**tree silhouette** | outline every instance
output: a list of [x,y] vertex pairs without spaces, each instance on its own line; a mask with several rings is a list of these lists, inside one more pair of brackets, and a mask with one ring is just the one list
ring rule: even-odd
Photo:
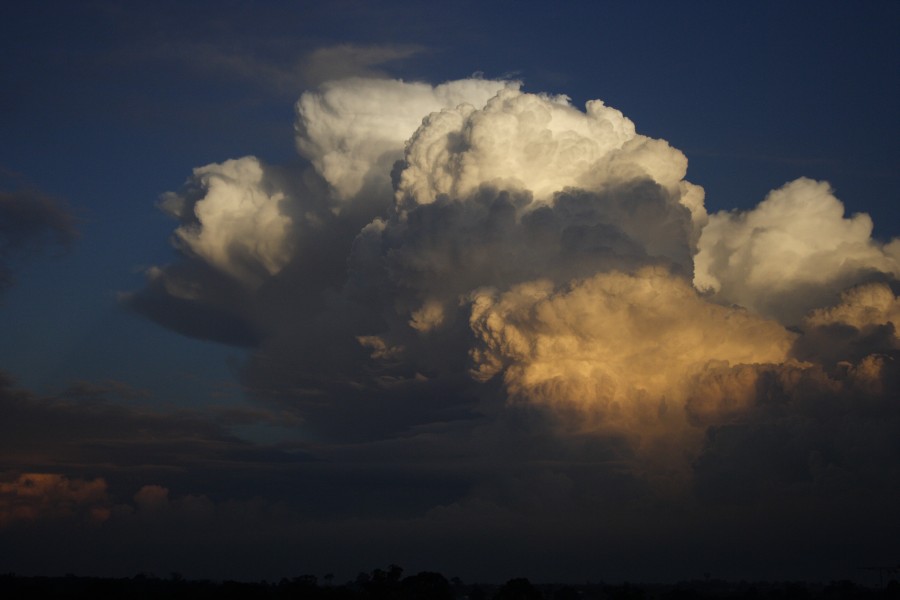
[[508,581],[498,590],[494,597],[494,600],[542,600],[542,593],[526,578],[516,578]]
[[433,572],[421,572],[416,575],[405,578],[402,582],[403,597],[412,600],[426,599],[431,600],[453,600],[453,593],[450,584],[444,576],[439,573]]

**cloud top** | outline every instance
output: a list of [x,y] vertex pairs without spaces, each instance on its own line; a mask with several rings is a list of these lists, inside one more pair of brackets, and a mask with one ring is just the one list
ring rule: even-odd
[[721,212],[711,215],[700,239],[699,251],[695,259],[695,284],[699,289],[713,292],[718,301],[742,305],[790,324],[799,323],[806,311],[835,301],[841,290],[879,275],[895,278],[900,274],[900,239],[883,245],[872,239],[872,221],[866,213],[845,217],[843,204],[835,197],[828,183],[801,178],[771,192],[755,209],[747,211]]

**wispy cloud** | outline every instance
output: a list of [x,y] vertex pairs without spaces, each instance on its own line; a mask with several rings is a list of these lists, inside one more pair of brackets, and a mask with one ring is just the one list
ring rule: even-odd
[[31,259],[49,247],[55,247],[66,251],[78,236],[76,218],[65,203],[25,183],[20,175],[0,169],[0,291],[13,283],[14,264]]

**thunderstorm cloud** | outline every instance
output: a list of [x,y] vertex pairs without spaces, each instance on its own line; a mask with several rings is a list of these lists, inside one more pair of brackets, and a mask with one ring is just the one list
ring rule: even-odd
[[[470,79],[436,85],[356,77],[328,82],[302,95],[296,105],[296,146],[307,166],[275,167],[251,156],[198,167],[180,191],[164,193],[159,206],[180,222],[172,238],[183,259],[148,271],[149,286],[126,299],[135,309],[185,334],[251,347],[241,378],[253,396],[293,409],[314,428],[372,436],[500,406],[530,404],[568,415],[576,407],[583,426],[602,432],[614,426],[653,435],[676,431],[679,437],[718,410],[736,420],[753,404],[748,386],[773,373],[832,374],[839,367],[875,378],[892,367],[896,344],[885,342],[864,348],[874,328],[892,328],[897,311],[893,287],[900,269],[900,239],[884,244],[872,238],[872,222],[864,213],[848,217],[827,183],[801,178],[773,191],[753,210],[706,214],[703,188],[686,180],[687,158],[667,142],[642,135],[623,113],[594,99],[579,110],[566,96],[525,93],[519,82]],[[841,326],[849,353],[816,352],[813,338],[831,335]],[[398,419],[371,419],[380,408],[403,409]],[[483,387],[493,377],[503,386]]]
[[[900,240],[878,241],[867,214],[848,215],[828,183],[800,177],[769,193],[754,209],[707,214],[703,188],[687,180],[687,157],[667,142],[642,135],[624,114],[596,99],[576,108],[566,96],[526,93],[519,82],[475,78],[438,85],[358,77],[328,82],[302,95],[296,105],[295,135],[301,162],[276,167],[251,155],[195,168],[182,189],[164,194],[159,207],[178,221],[172,240],[180,260],[148,270],[146,288],[125,297],[130,307],[182,334],[247,347],[239,378],[250,398],[295,420],[316,440],[326,440],[312,453],[341,467],[329,476],[342,483],[392,464],[390,477],[405,484],[373,501],[395,531],[427,531],[448,544],[485,529],[514,541],[527,521],[548,524],[520,549],[598,532],[625,545],[640,544],[642,514],[657,513],[655,536],[734,536],[747,552],[761,551],[769,542],[732,526],[753,516],[750,500],[771,508],[773,524],[789,521],[801,505],[809,522],[841,520],[854,505],[882,515],[884,490],[900,490],[898,341]],[[165,506],[168,498],[161,489],[145,488],[136,500],[140,506]],[[809,543],[831,544],[809,526]],[[356,523],[370,533],[382,531],[374,520]]]

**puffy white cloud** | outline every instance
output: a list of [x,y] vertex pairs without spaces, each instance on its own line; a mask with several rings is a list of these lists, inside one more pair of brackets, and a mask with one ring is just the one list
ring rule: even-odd
[[519,87],[517,82],[471,79],[450,82],[436,86],[430,84],[377,79],[350,78],[343,80],[326,82],[316,90],[305,92],[297,102],[296,141],[300,154],[309,160],[332,188],[339,204],[349,201],[372,179],[375,189],[389,190],[391,168],[394,162],[402,157],[406,142],[430,113],[459,106],[481,107],[501,89]]
[[195,168],[182,193],[167,192],[161,199],[161,209],[183,222],[174,233],[176,246],[184,251],[197,256],[216,268],[250,286],[258,286],[266,276],[277,274],[291,258],[290,232],[292,220],[282,205],[288,196],[266,174],[264,166],[253,156]]
[[599,191],[633,180],[650,179],[684,200],[699,227],[705,222],[702,189],[683,181],[688,166],[685,156],[665,142],[637,134],[633,123],[620,112],[598,100],[587,102],[585,112],[574,108],[566,97],[529,94],[507,87],[491,99],[482,110],[468,104],[429,115],[408,143],[397,192],[398,199],[418,204],[432,203],[440,194],[460,199],[468,197],[485,184],[498,188],[528,190],[538,202],[550,202],[554,193],[570,188]]
[[703,229],[695,262],[695,284],[699,289],[711,291],[718,302],[738,304],[789,323],[799,323],[805,313],[811,309],[832,303],[842,290],[877,274],[900,275],[900,239],[883,246],[871,238],[872,222],[868,215],[857,214],[845,219],[843,205],[833,194],[828,183],[801,178],[773,191],[754,209],[744,212],[720,212],[710,216],[708,225]]
[[[364,439],[459,415],[528,406],[560,416],[575,429],[608,442],[621,434],[649,460],[676,455],[684,471],[706,425],[739,421],[755,411],[772,377],[822,383],[779,388],[796,395],[807,389],[829,390],[836,373],[857,373],[853,393],[883,388],[886,370],[877,368],[877,355],[893,349],[894,298],[884,287],[860,288],[838,306],[811,313],[804,335],[785,330],[813,309],[834,305],[846,286],[896,276],[900,240],[884,246],[872,240],[868,216],[847,217],[826,184],[801,179],[775,191],[753,211],[706,216],[702,188],[686,181],[687,158],[664,141],[642,136],[622,113],[595,100],[579,111],[564,96],[523,93],[518,83],[473,79],[437,85],[355,78],[327,83],[304,94],[297,103],[296,145],[310,166],[278,169],[250,157],[199,168],[183,191],[165,196],[162,207],[182,221],[175,235],[186,260],[151,271],[150,287],[132,298],[132,306],[186,334],[253,347],[241,377],[252,394],[294,409],[309,429]],[[862,329],[852,335],[832,326],[837,322]],[[502,373],[502,383],[480,384]]]

